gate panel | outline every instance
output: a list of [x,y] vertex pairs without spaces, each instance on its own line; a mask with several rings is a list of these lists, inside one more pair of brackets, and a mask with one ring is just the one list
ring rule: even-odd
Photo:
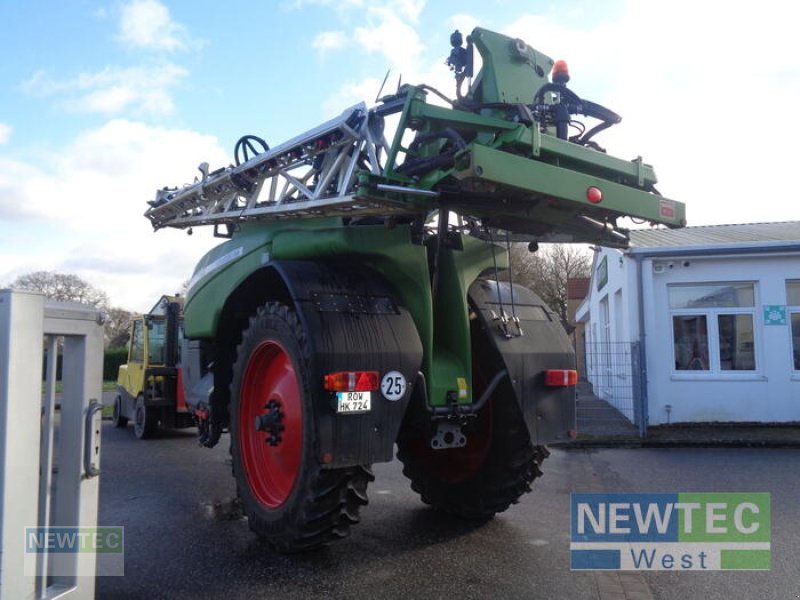
[[[103,341],[103,315],[96,308],[63,303],[49,303],[39,294],[6,290],[0,292],[0,501],[0,538],[2,542],[0,561],[0,600],[24,598],[46,599],[51,598],[90,599],[94,597],[97,554],[91,551],[49,552],[49,544],[39,551],[30,551],[35,544],[25,528],[63,527],[74,533],[77,528],[95,528],[97,524],[100,448]],[[60,411],[56,411],[55,380],[58,349],[63,345],[63,392],[60,402]],[[42,363],[43,342],[48,354],[44,398],[42,392]]]

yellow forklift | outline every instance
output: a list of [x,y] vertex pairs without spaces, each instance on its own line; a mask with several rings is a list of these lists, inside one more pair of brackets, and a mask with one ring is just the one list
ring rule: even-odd
[[127,364],[120,366],[113,412],[113,425],[124,429],[132,420],[136,437],[142,440],[151,437],[160,428],[182,428],[194,426],[194,421],[190,409],[185,400],[180,363],[180,350],[183,326],[183,297],[163,295],[150,312],[132,320]]

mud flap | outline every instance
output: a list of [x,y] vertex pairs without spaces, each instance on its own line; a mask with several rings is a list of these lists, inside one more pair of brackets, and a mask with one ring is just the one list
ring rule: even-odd
[[[413,386],[422,361],[422,345],[413,320],[395,292],[382,275],[360,264],[355,266],[343,262],[274,261],[269,266],[277,270],[285,282],[310,341],[313,357],[314,387],[315,418],[320,448],[313,449],[325,466],[333,468],[390,461],[393,457],[393,447],[413,390]],[[349,371],[377,371],[381,382],[387,373],[398,372],[406,381],[403,395],[390,392],[385,396],[380,389],[372,391],[369,412],[358,414],[338,414],[336,394],[324,389],[324,375]]]
[[[508,283],[489,280],[477,280],[470,287],[468,293],[471,307],[482,326],[503,367],[507,370],[512,389],[525,420],[532,442],[536,445],[568,439],[570,430],[575,430],[575,387],[549,387],[545,385],[545,371],[549,369],[576,369],[574,350],[558,316],[533,292],[519,285],[513,285],[514,299],[512,310],[511,288]],[[512,311],[519,320],[519,327],[513,319],[504,324],[502,314],[512,318]]]

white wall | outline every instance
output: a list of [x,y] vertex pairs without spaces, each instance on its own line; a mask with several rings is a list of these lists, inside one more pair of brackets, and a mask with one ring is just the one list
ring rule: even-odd
[[[608,302],[609,325],[607,333],[612,346],[620,342],[641,341],[646,344],[649,425],[681,422],[783,422],[800,421],[800,372],[793,371],[790,325],[764,325],[764,305],[786,305],[786,279],[800,279],[800,255],[757,255],[651,258],[643,258],[642,266],[645,336],[640,340],[636,262],[630,254],[611,249],[599,249],[595,257],[589,298],[578,310],[577,318],[587,323],[587,343],[596,345],[605,340],[601,304],[604,300]],[[681,283],[734,282],[753,282],[755,286],[754,315],[756,370],[747,372],[723,371],[711,372],[676,371],[673,349],[672,317],[668,301],[668,285]],[[624,412],[628,399],[618,391],[612,393],[616,381],[608,373],[619,370],[613,361],[596,360],[594,364],[587,363],[587,377],[593,384],[595,393]],[[597,273],[604,256],[608,267],[608,282],[597,290]],[[622,300],[621,307],[617,308],[620,291]],[[665,408],[671,406],[669,417]],[[657,263],[659,272],[653,272]]]
[[[745,256],[721,258],[696,257],[660,259],[647,259],[643,261],[644,304],[647,351],[649,406],[649,425],[667,423],[666,405],[671,405],[670,422],[718,421],[767,422],[800,421],[800,372],[792,371],[790,325],[764,326],[763,305],[786,305],[785,280],[800,278],[800,256]],[[668,303],[667,285],[678,283],[711,282],[738,282],[755,282],[755,302],[754,315],[756,370],[748,372],[704,372],[676,371],[674,367],[672,320]]]
[[[601,248],[595,253],[591,285],[587,301],[577,310],[576,319],[587,323],[586,333],[587,367],[586,377],[593,385],[594,393],[614,406],[633,422],[633,375],[630,368],[630,343],[638,339],[638,304],[635,265],[630,257],[615,249]],[[599,272],[605,259],[608,281],[598,290]]]

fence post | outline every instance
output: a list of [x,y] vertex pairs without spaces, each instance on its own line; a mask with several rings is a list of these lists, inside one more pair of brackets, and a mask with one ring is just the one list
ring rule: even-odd
[[34,525],[37,521],[39,491],[40,427],[42,384],[43,296],[31,293],[2,290],[0,294],[0,543],[0,599],[33,598],[35,591],[35,578],[24,576],[24,525]]

